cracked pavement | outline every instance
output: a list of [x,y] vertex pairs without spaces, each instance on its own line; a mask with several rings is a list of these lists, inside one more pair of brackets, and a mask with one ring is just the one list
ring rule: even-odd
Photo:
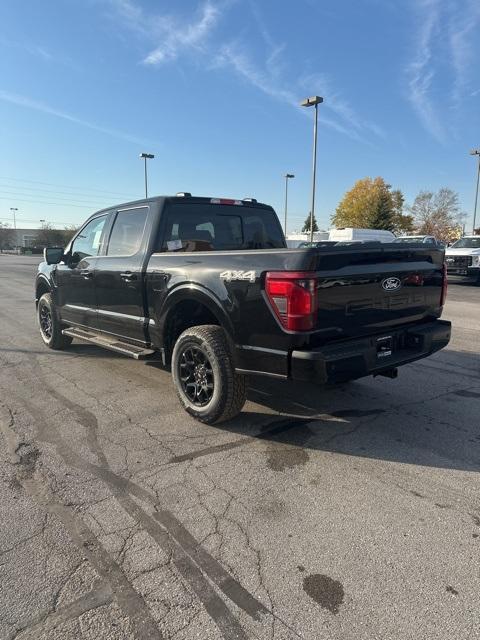
[[370,378],[328,389],[252,378],[249,400],[241,416],[227,424],[211,427],[195,422],[179,407],[168,372],[157,365],[133,361],[89,345],[75,343],[64,353],[45,349],[36,328],[32,290],[37,258],[0,255],[0,520],[0,638],[7,640],[125,639],[280,640],[466,639],[479,637],[480,583],[480,425],[479,288],[451,283],[444,317],[455,323],[450,347],[426,360],[402,367],[397,380]]

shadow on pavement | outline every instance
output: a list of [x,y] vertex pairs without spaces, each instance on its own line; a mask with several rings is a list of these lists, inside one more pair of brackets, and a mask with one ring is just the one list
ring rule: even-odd
[[[360,457],[432,467],[470,471],[480,471],[480,358],[477,354],[448,349],[432,357],[401,368],[398,380],[365,378],[345,384],[328,387],[290,381],[276,381],[260,377],[251,379],[248,399],[257,406],[247,404],[241,415],[228,423],[217,425],[210,428],[284,445],[292,449],[319,450]],[[129,362],[124,356],[88,344],[74,343],[66,352],[46,352],[63,357],[67,354],[94,359],[112,359]],[[38,350],[1,347],[3,351],[38,354],[43,353],[40,345]],[[168,373],[158,362],[132,363],[149,367],[153,376],[157,367],[161,372]],[[243,445],[236,442],[220,446],[222,450]],[[299,451],[289,454],[297,460]]]
[[338,386],[321,388],[307,383],[279,382],[263,378],[252,379],[249,400],[281,415],[274,415],[245,410],[239,417],[229,423],[214,427],[235,433],[296,447],[319,450],[367,458],[432,467],[470,471],[480,471],[480,357],[474,354],[449,350],[445,352],[449,362],[436,358],[403,367],[398,381],[367,378]]

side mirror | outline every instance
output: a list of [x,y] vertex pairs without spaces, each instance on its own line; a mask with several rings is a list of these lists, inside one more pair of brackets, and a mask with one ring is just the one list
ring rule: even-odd
[[64,255],[64,248],[59,248],[49,247],[44,249],[44,258],[45,262],[49,265],[56,264],[60,263]]

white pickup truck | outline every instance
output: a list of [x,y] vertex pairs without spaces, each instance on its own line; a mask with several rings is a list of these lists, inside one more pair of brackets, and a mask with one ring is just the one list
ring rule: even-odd
[[480,234],[473,236],[465,236],[461,238],[452,245],[446,249],[446,256],[445,258],[449,280],[455,281],[456,279],[468,280],[480,286]]

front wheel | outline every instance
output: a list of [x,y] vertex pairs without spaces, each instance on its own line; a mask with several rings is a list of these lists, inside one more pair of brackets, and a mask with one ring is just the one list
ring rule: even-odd
[[64,349],[70,345],[72,341],[71,337],[62,335],[62,328],[54,307],[51,294],[46,292],[41,297],[38,303],[37,313],[41,337],[46,346],[55,350],[60,350]]
[[235,373],[231,349],[226,334],[221,327],[214,325],[203,325],[190,328],[182,333],[175,344],[172,356],[172,374],[178,396],[183,406],[188,413],[202,422],[210,424],[226,421],[236,416],[242,409],[246,399],[247,386],[246,377]]

